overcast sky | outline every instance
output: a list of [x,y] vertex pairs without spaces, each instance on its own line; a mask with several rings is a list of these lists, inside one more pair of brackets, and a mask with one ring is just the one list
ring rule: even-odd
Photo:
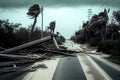
[[[69,38],[73,35],[75,31],[79,29],[82,24],[83,21],[87,21],[88,19],[88,9],[92,9],[94,15],[95,14],[99,13],[99,12],[104,10],[104,8],[111,8],[111,14],[113,10],[117,10],[120,9],[120,0],[0,0],[0,19],[9,19],[11,23],[12,22],[16,23],[22,23],[24,27],[25,26],[28,26],[32,24],[33,20],[29,18],[26,14],[28,10],[28,9],[32,4],[36,4],[36,3],[40,5],[40,6],[43,5],[44,7],[44,29],[51,21],[56,20],[56,31],[60,32],[61,34],[67,38]],[[41,24],[41,15],[39,15],[38,20],[37,26],[38,25],[40,28]]]
[[53,7],[59,6],[59,7],[63,6],[61,7],[68,6],[74,6],[72,7],[76,6],[91,5],[100,4],[98,5],[103,5],[104,4],[112,6],[119,7],[120,3],[120,0],[0,0],[0,7],[3,8],[7,8],[14,7],[12,8],[19,7],[24,7],[32,5],[34,3],[38,3],[38,4],[47,6],[51,7],[55,6]]

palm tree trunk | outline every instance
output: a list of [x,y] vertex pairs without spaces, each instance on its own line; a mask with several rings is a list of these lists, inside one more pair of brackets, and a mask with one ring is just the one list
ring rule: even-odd
[[30,42],[32,39],[32,37],[33,31],[35,27],[37,21],[37,17],[35,17],[31,30],[29,40]]
[[85,37],[85,41],[89,40],[88,39],[87,30],[84,31]]
[[101,33],[102,41],[104,41],[104,30],[102,25],[101,29]]
[[111,40],[113,40],[113,29],[111,35]]

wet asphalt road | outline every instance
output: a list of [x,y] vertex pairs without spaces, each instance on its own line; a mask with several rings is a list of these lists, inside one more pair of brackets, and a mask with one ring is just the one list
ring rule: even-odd
[[108,65],[103,62],[92,56],[91,57],[103,70],[114,80],[120,80],[120,71],[119,71],[112,67]]
[[86,80],[86,78],[80,63],[77,57],[64,57],[66,58],[61,58],[58,63],[56,70],[53,76],[53,79],[51,80]]
[[[54,74],[51,75],[54,75],[50,77],[52,78],[48,80],[88,80],[86,79],[91,80],[106,80],[102,75],[102,74],[98,72],[98,71],[95,67],[89,60],[89,59],[86,58],[88,57],[81,55],[79,55],[79,58],[83,60],[79,60],[78,57],[66,57],[60,58],[57,64]],[[97,58],[93,58],[92,56],[92,59],[97,63],[98,63],[99,66],[113,79],[111,80],[120,80],[120,71],[118,71],[104,63],[99,61]],[[26,71],[21,71],[20,69],[20,71],[3,74],[0,74],[0,80],[21,80],[26,73],[30,73]],[[23,79],[26,80],[36,80],[36,77],[40,76],[39,77],[38,79],[37,77],[37,80],[40,79],[38,80],[43,80],[40,75],[44,73],[42,73],[38,71],[34,71],[36,72],[32,72],[34,73],[31,77],[30,79]],[[87,75],[86,76],[83,70],[86,68],[84,67],[83,67],[81,63],[83,63],[88,67],[89,67],[87,72],[86,70]],[[91,75],[89,74],[93,75],[93,79],[89,79],[85,77]],[[40,70],[39,68],[38,70]],[[46,75],[45,77],[47,77]],[[49,64],[50,66],[50,63]],[[48,68],[49,70],[49,67]]]

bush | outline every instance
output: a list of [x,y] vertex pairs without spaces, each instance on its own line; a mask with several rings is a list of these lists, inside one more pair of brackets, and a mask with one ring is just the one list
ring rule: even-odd
[[117,56],[119,55],[120,57],[120,41],[118,40],[105,40],[107,41],[103,41],[99,42],[97,50],[97,52],[103,51],[102,52],[113,55],[114,56],[118,55]]
[[96,47],[100,41],[100,39],[98,38],[95,38],[91,39],[89,43],[91,45],[89,46]]
[[65,38],[62,36],[57,37],[56,39],[58,43],[59,44],[63,44],[61,43],[65,42]]

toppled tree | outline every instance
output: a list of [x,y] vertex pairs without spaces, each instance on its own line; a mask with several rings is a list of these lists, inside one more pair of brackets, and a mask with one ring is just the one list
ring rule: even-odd
[[119,24],[120,26],[120,10],[116,10],[118,11],[115,11],[114,10],[113,15],[115,19]]
[[[82,30],[80,30],[77,32],[75,33],[81,33],[79,34],[74,34],[76,35],[75,36],[77,40],[77,42],[80,42],[81,44],[81,41],[78,40],[82,40],[82,42],[82,43],[87,42],[90,44],[94,45],[92,46],[97,46],[97,44],[99,41],[100,40],[104,41],[106,36],[106,25],[108,21],[109,17],[108,19],[108,14],[109,10],[104,9],[104,11],[99,13],[98,15],[94,15],[91,19],[92,20],[85,22],[87,23],[83,23]],[[84,34],[82,36],[80,35],[81,34]],[[79,39],[80,38],[82,39]]]

